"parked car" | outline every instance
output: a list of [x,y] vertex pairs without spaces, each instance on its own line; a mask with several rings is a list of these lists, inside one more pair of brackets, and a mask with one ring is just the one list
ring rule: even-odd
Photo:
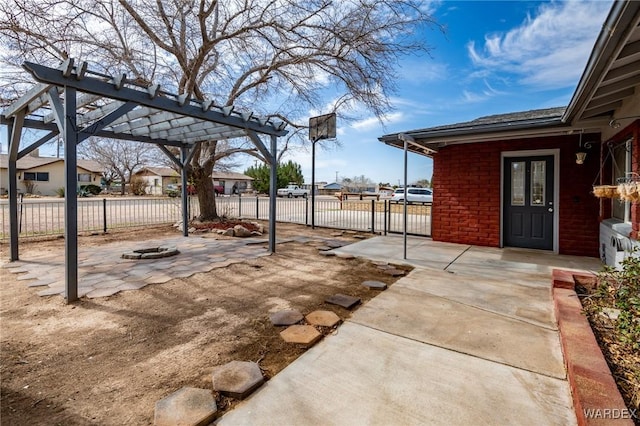
[[[418,202],[425,203],[429,202],[433,202],[433,190],[426,188],[407,188],[407,203]],[[392,201],[403,202],[404,200],[404,188],[397,188],[394,192],[391,199]]]
[[[171,197],[176,197],[180,195],[181,191],[181,184],[167,184],[165,191],[166,195],[167,195]],[[187,189],[188,196],[189,195],[195,195],[196,193],[195,186],[188,184]]]
[[296,198],[300,196],[300,197],[307,198],[310,192],[309,190],[303,189],[296,185],[289,185],[285,188],[277,189],[277,196],[280,197]]

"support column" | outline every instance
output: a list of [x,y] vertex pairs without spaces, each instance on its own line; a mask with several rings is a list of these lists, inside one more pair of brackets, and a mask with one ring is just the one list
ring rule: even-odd
[[312,138],[312,167],[311,190],[311,221],[312,229],[315,229],[315,150],[316,140]]
[[78,260],[77,217],[77,143],[78,139],[76,113],[76,89],[65,86],[64,91],[64,153],[65,175],[65,277],[66,286],[65,295],[68,304],[78,299]]
[[271,138],[271,157],[270,166],[271,164],[270,173],[270,187],[269,210],[269,251],[274,254],[276,250],[276,213],[277,191],[277,137],[272,135]]
[[188,156],[188,151],[185,146],[181,146],[180,148],[181,164],[182,162],[181,173],[182,186],[181,188],[182,210],[183,232],[183,236],[187,237],[189,235],[188,230],[189,226],[188,207],[188,182],[187,169],[186,164]]
[[18,151],[21,138],[23,119],[24,121],[24,111],[17,113],[11,124],[7,126],[8,134],[7,140],[9,144],[8,157],[8,189],[9,207],[10,239],[10,261],[15,261],[19,260],[19,237],[18,216],[17,193],[17,163]]

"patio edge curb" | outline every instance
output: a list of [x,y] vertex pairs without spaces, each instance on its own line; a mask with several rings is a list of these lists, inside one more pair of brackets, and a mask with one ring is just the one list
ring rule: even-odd
[[575,291],[574,275],[589,276],[571,271],[555,269],[552,271],[553,285],[552,290],[556,320],[558,324],[559,336],[577,421],[579,426],[612,424],[633,426],[633,421],[629,418],[622,418],[622,413],[629,413],[598,344],[586,316],[582,312],[582,305]]

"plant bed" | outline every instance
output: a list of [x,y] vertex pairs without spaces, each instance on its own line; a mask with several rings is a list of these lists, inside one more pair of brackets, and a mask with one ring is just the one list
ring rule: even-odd
[[192,222],[190,225],[197,230],[225,230],[240,225],[244,227],[250,231],[258,231],[259,227],[254,224],[250,222],[238,220],[220,220],[222,221],[199,222]]
[[593,278],[576,277],[576,290],[582,302],[583,310],[587,317],[595,336],[627,407],[632,413],[635,409],[636,417],[632,420],[640,426],[640,355],[640,260],[630,258],[624,262],[623,271],[614,271],[608,268]]

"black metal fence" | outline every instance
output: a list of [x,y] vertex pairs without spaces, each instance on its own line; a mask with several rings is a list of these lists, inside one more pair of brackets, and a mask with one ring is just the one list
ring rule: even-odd
[[[389,201],[364,200],[342,201],[331,198],[316,198],[315,219],[311,219],[311,199],[295,199],[277,199],[276,221],[332,228],[362,231],[382,234],[403,232],[404,217],[403,204]],[[154,197],[132,197],[128,198],[102,198],[78,199],[78,231],[83,233],[90,232],[106,232],[113,229],[171,223],[182,221],[180,198]],[[18,217],[20,238],[25,238],[64,234],[64,199],[20,199],[18,207]],[[234,218],[269,220],[269,201],[268,197],[245,196],[239,197],[217,197],[218,215]],[[415,235],[431,236],[431,204],[407,204],[407,233]],[[0,205],[0,240],[7,240],[9,236],[9,212],[7,200],[1,200]],[[189,218],[199,215],[198,199],[194,197],[189,197]]]

